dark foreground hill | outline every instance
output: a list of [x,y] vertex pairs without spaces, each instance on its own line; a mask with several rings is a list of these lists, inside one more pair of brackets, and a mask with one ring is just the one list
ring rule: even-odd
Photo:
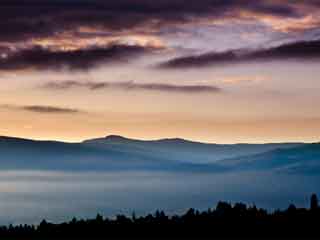
[[72,219],[72,221],[59,224],[48,223],[45,219],[37,226],[22,225],[18,226],[0,227],[0,239],[302,239],[320,239],[319,223],[320,219],[320,210],[317,197],[314,193],[311,198],[310,209],[297,209],[294,205],[290,205],[287,210],[270,213],[263,209],[259,209],[255,206],[247,206],[241,203],[232,204],[225,202],[219,202],[214,210],[210,208],[206,211],[200,212],[194,209],[189,209],[186,213],[181,215],[169,216],[161,211],[157,211],[153,214],[149,214],[145,216],[136,216],[128,217],[124,215],[119,215],[114,219],[105,218],[98,214],[95,219],[82,220]]

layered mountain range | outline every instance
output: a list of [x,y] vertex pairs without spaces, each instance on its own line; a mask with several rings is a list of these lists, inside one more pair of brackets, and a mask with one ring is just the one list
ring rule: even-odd
[[91,139],[77,143],[71,143],[52,141],[40,141],[8,137],[0,137],[0,170],[48,170],[97,171],[111,171],[115,170],[128,171],[136,170],[187,171],[197,172],[199,171],[212,172],[235,171],[284,171],[290,173],[320,173],[320,144],[292,143],[248,144],[214,144],[195,142],[177,138],[146,141],[126,138],[119,136],[112,135],[104,138]]

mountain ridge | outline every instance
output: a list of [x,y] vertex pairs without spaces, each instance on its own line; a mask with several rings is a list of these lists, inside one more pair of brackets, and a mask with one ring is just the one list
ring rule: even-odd
[[185,142],[198,144],[213,145],[258,145],[279,144],[308,144],[310,143],[296,141],[290,142],[275,142],[255,143],[240,142],[238,143],[222,143],[208,142],[204,142],[193,140],[177,137],[169,138],[149,139],[147,140],[143,139],[131,138],[120,135],[116,135],[112,134],[111,135],[107,135],[104,137],[92,138],[86,139],[80,142],[83,142],[95,140],[103,140],[112,141],[116,140],[129,141],[150,142]]
[[263,153],[242,157],[230,159],[225,159],[223,163],[224,167],[230,167],[234,168],[238,170],[262,170],[284,170],[289,173],[295,173],[299,172],[314,173],[319,174],[320,170],[320,143],[312,143],[292,148],[282,149],[276,149]]
[[[305,146],[315,146],[310,144],[296,143],[283,143],[279,144],[275,143],[265,144],[233,144],[225,145],[194,142],[178,138],[154,140],[141,140],[131,139],[116,135],[112,135],[101,138],[91,139],[76,143],[69,143],[56,141],[38,140],[1,136],[0,139],[0,169],[37,169],[60,170],[150,170],[177,171],[203,171],[219,172],[231,169],[235,170],[248,169],[257,169],[256,165],[267,166],[269,156],[271,160],[275,152],[280,151],[283,159],[287,159],[286,154],[291,155],[290,148],[293,151],[301,151],[297,148]],[[276,156],[275,165],[281,165],[283,160]],[[305,155],[310,157],[309,147]],[[282,155],[283,150],[290,151]],[[320,148],[316,150],[320,155]],[[260,161],[253,161],[260,158]]]
[[172,142],[176,141],[193,143],[197,144],[212,145],[222,145],[220,146],[227,145],[225,146],[232,145],[260,145],[281,144],[307,144],[320,143],[320,140],[319,142],[315,142],[291,141],[276,142],[252,143],[246,142],[226,143],[204,142],[182,138],[177,137],[169,138],[149,139],[145,139],[131,138],[120,135],[116,135],[112,134],[111,135],[107,135],[103,137],[91,138],[86,139],[79,141],[72,142],[60,140],[41,139],[37,139],[24,137],[20,137],[5,135],[0,135],[0,140],[7,140],[5,139],[12,140],[32,141],[35,142],[48,142],[73,143],[83,143],[87,141],[97,140],[102,139],[109,140],[109,141],[117,139],[122,140],[138,141],[143,142],[158,142],[165,141]]

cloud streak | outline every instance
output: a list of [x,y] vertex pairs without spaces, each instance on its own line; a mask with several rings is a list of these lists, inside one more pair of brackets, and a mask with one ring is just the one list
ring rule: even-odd
[[81,49],[66,51],[56,51],[41,47],[35,47],[31,49],[27,49],[7,54],[3,56],[0,56],[0,70],[9,71],[30,69],[43,70],[51,69],[58,70],[64,69],[75,70],[87,70],[100,64],[121,63],[127,63],[136,57],[146,53],[150,53],[153,49],[148,47],[124,45],[113,45],[109,46],[96,48]]
[[21,110],[35,113],[52,114],[71,114],[83,112],[77,109],[69,108],[58,107],[54,106],[36,105],[26,105],[22,106],[12,105],[1,105],[2,108],[13,110]]
[[154,91],[172,93],[184,93],[188,94],[197,93],[218,93],[222,91],[222,89],[218,87],[210,85],[178,85],[174,84],[152,83],[137,83],[133,81],[123,82],[91,82],[66,81],[62,82],[50,82],[41,87],[52,90],[57,90],[70,89],[82,87],[90,90],[109,89],[117,89],[127,91]]
[[265,49],[251,50],[246,49],[232,50],[224,52],[212,52],[199,55],[195,55],[175,58],[159,64],[159,68],[168,69],[191,68],[207,67],[220,66],[244,63],[248,63],[265,62],[277,60],[301,60],[320,61],[320,40],[315,41],[308,41],[291,43]]

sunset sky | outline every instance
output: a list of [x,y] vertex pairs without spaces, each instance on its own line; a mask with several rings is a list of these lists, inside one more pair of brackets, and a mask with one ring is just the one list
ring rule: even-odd
[[28,0],[1,0],[0,5],[0,135],[68,141],[76,141],[113,134],[142,139],[152,139],[178,137],[207,142],[226,143],[249,142],[316,142],[320,140],[320,0],[263,0],[259,1],[241,0]]

